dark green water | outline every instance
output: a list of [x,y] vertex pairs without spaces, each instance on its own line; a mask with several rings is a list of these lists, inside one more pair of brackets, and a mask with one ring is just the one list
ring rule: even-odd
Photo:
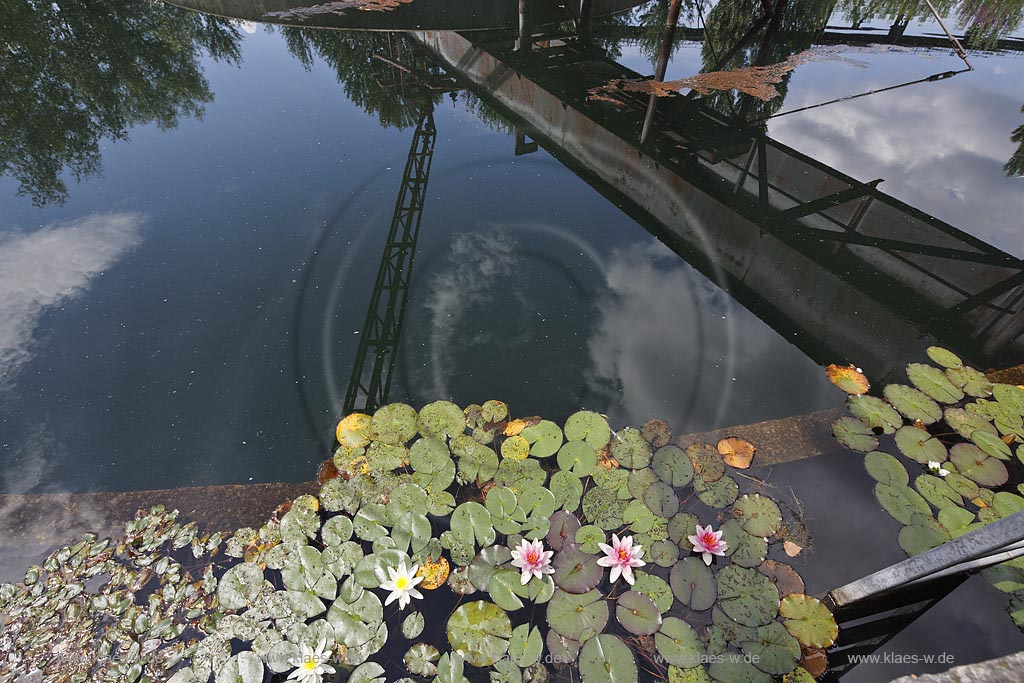
[[[1020,317],[1019,288],[997,302],[999,321],[944,319],[923,292],[952,272],[962,299],[990,275],[982,261],[951,257],[925,262],[899,288],[852,265],[842,247],[786,236],[783,250],[731,232],[735,224],[760,220],[756,205],[722,199],[721,159],[742,159],[759,134],[777,144],[772,170],[808,201],[842,188],[834,178],[877,179],[893,209],[889,239],[944,246],[920,226],[950,226],[961,244],[1003,263],[1024,256],[1020,234],[1024,68],[1019,6],[944,5],[954,33],[968,31],[971,72],[773,118],[765,117],[964,68],[921,8],[793,2],[780,26],[760,27],[740,45],[757,3],[729,2],[684,9],[664,79],[710,70],[779,63],[815,45],[848,46],[801,63],[776,85],[780,95],[766,103],[733,91],[696,98],[695,110],[658,102],[653,143],[639,141],[647,95],[632,95],[625,108],[586,100],[585,88],[627,73],[654,73],[665,9],[656,2],[594,23],[591,51],[566,54],[559,42],[538,42],[532,55],[513,54],[513,25],[465,36],[540,88],[510,103],[498,79],[475,84],[470,60],[455,68],[417,35],[299,28],[217,18],[162,4],[67,2],[48,8],[15,2],[0,21],[7,50],[0,58],[0,475],[2,492],[89,491],[308,479],[328,451],[358,354],[367,312],[411,148],[429,113],[433,147],[400,334],[389,335],[385,349],[395,358],[387,399],[418,405],[442,397],[464,404],[500,397],[519,415],[541,414],[559,421],[581,406],[607,413],[614,427],[661,416],[683,433],[837,407],[843,399],[825,380],[820,365],[834,361],[861,364],[880,383],[937,338],[985,367],[1021,361],[1020,339],[988,348],[1004,318]],[[829,515],[845,463],[827,459],[784,466],[814,515]],[[857,577],[900,555],[888,529],[876,554],[834,565],[815,590]],[[880,519],[867,484],[844,498],[849,519]],[[683,180],[675,187],[666,175],[609,177],[634,159],[651,159]],[[1020,647],[1015,633],[963,647],[974,659]],[[582,131],[543,104],[539,90],[598,126]],[[219,3],[216,12],[255,20],[254,3]],[[677,195],[687,211],[659,219],[662,198]],[[890,28],[896,16],[909,15],[904,37],[891,44]],[[422,11],[444,28],[443,2]],[[979,585],[964,600],[998,602]],[[886,668],[882,675],[924,670],[920,665]],[[678,224],[701,236],[694,241],[672,233]],[[547,38],[573,33],[565,20]],[[908,651],[930,635],[910,636]]]

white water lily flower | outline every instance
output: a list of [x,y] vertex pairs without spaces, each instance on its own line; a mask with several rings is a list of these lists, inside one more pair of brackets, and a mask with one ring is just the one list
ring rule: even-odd
[[300,643],[300,655],[288,662],[297,668],[289,674],[288,680],[295,680],[299,683],[322,683],[324,674],[335,674],[335,669],[326,662],[330,659],[330,653],[327,649],[326,640],[320,640],[315,649],[304,643]]
[[942,463],[935,461],[929,461],[927,464],[929,470],[932,472],[937,474],[941,477],[946,477],[949,473],[949,471],[941,466]]
[[398,599],[400,609],[404,609],[410,602],[412,598],[422,599],[423,595],[415,588],[424,578],[415,575],[420,567],[414,564],[408,571],[403,560],[397,570],[391,567],[386,568],[391,578],[382,582],[381,587],[390,592],[384,604],[389,605]]

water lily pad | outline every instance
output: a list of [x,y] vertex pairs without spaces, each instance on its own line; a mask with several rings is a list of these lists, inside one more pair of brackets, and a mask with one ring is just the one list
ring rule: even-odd
[[596,487],[591,489],[584,495],[581,506],[583,513],[587,520],[605,530],[617,529],[623,525],[623,513],[628,504],[628,502],[606,494]]
[[911,421],[919,421],[926,425],[932,424],[942,418],[942,409],[936,402],[922,392],[912,387],[896,384],[889,384],[883,391],[884,397],[894,408]]
[[705,652],[703,644],[696,632],[691,626],[681,619],[674,617],[665,617],[660,629],[655,635],[655,645],[659,653],[668,664],[682,668],[690,668],[699,666]]
[[556,500],[554,495],[548,488],[541,486],[534,486],[524,490],[519,497],[520,505],[529,518],[540,518],[549,519],[556,509]]
[[784,627],[803,645],[821,648],[828,648],[834,643],[838,633],[838,627],[832,614],[821,602],[811,596],[797,594],[784,597],[779,607],[779,613],[784,619]]
[[528,624],[523,624],[514,628],[509,644],[509,656],[517,666],[525,668],[530,666],[539,660],[543,652],[544,641],[539,629]]
[[349,517],[342,515],[337,515],[328,519],[324,524],[322,529],[321,538],[326,546],[339,546],[343,543],[351,538],[353,531],[353,523]]
[[537,458],[549,457],[559,451],[563,441],[562,429],[556,423],[546,420],[542,420],[535,425],[526,428],[520,433],[531,445],[530,454]]
[[353,519],[355,534],[364,541],[372,541],[389,535],[389,528],[393,523],[386,506],[379,504],[363,504]]
[[755,446],[750,442],[738,437],[730,436],[722,439],[717,443],[716,447],[726,464],[737,469],[745,469],[749,468],[753,460],[756,450]]
[[907,486],[893,486],[879,483],[874,486],[875,496],[887,513],[898,521],[904,524],[910,524],[914,515],[919,514],[931,515],[931,508],[922,496]]
[[727,545],[726,556],[730,558],[732,563],[743,567],[756,567],[764,561],[767,555],[768,544],[765,537],[753,535],[745,531],[737,519],[729,519],[722,525],[723,539]]
[[559,471],[552,474],[549,487],[555,498],[556,506],[561,509],[572,513],[579,507],[583,493],[583,485],[579,478],[568,472]]
[[694,488],[700,501],[712,508],[723,508],[733,503],[737,498],[739,491],[738,483],[731,477],[727,475],[715,481],[708,483],[699,478],[694,480]]
[[954,446],[950,450],[950,459],[957,468],[958,473],[983,486],[990,487],[997,487],[1005,484],[1009,476],[1006,467],[1001,461],[986,454],[973,444],[962,443]]
[[877,448],[878,440],[870,426],[859,419],[852,417],[841,417],[832,424],[832,432],[835,439],[845,447],[862,452],[869,452]]
[[570,472],[580,478],[588,476],[592,473],[597,463],[597,452],[586,441],[567,441],[558,452],[557,460],[560,471]]
[[418,430],[418,414],[413,408],[405,404],[393,403],[382,407],[374,413],[371,424],[371,429],[375,440],[392,445],[404,444],[413,438]]
[[963,503],[963,499],[944,479],[928,474],[922,474],[915,479],[914,488],[930,503],[937,508],[952,507],[960,507]]
[[558,668],[563,668],[569,665],[577,662],[581,645],[579,641],[564,636],[560,634],[553,629],[549,629],[545,640],[548,655],[551,664]]
[[478,590],[469,579],[469,567],[463,566],[452,570],[449,576],[448,583],[449,587],[457,594],[462,595],[470,594]]
[[703,561],[697,557],[687,557],[676,564],[670,572],[669,581],[673,594],[684,605],[695,611],[704,611],[711,608],[717,600],[717,584],[713,573],[710,567],[705,565]]
[[456,653],[446,653],[441,655],[437,663],[438,672],[434,680],[437,683],[468,683],[468,679],[464,675],[464,661],[463,657]]
[[266,581],[263,570],[257,565],[252,563],[242,563],[230,568],[220,580],[217,589],[217,593],[220,605],[224,609],[241,609],[251,605],[265,588]]
[[679,500],[672,486],[662,481],[658,481],[651,484],[644,493],[643,502],[654,515],[661,517],[668,518],[674,516],[679,510]]
[[632,500],[623,512],[623,521],[628,526],[630,531],[637,534],[648,533],[654,527],[656,516],[646,504],[641,500]]
[[428,437],[417,440],[409,450],[409,464],[417,472],[425,474],[432,474],[441,471],[449,466],[451,458],[449,448],[443,440],[433,437]]
[[634,569],[634,583],[632,590],[644,594],[654,602],[662,614],[668,612],[672,607],[674,600],[672,589],[663,579],[643,571]]
[[701,523],[696,515],[686,512],[680,512],[669,520],[667,527],[668,538],[684,549],[689,550],[693,547],[687,537],[694,534],[696,525]]
[[965,366],[957,368],[950,368],[946,370],[946,375],[953,384],[963,389],[964,393],[973,397],[981,398],[990,396],[992,392],[992,384],[982,372],[970,367]]
[[612,439],[610,448],[611,454],[622,467],[634,469],[646,468],[650,462],[651,456],[651,447],[640,431],[632,427],[627,427],[617,432],[617,437]]
[[505,438],[501,446],[501,453],[502,457],[514,460],[523,460],[530,455],[531,445],[527,439],[520,435]]
[[575,540],[580,550],[587,553],[594,554],[601,552],[600,548],[598,544],[606,542],[607,538],[606,531],[595,525],[586,525],[577,530]]
[[803,593],[805,588],[804,581],[797,571],[787,564],[773,560],[766,560],[762,565],[758,567],[758,571],[768,577],[777,588],[781,597],[796,593]]
[[[242,651],[228,659],[217,672],[215,678],[216,683],[262,683],[264,679],[265,668],[262,659],[251,651]],[[133,680],[129,675],[126,680]]]
[[420,642],[413,645],[408,649],[403,658],[403,662],[409,672],[415,675],[427,677],[434,677],[437,673],[437,667],[435,663],[440,657],[440,653],[436,647],[427,643]]
[[599,453],[599,463],[601,466],[595,468],[592,477],[595,484],[609,493],[614,494],[620,498],[626,499],[631,497],[626,487],[630,471],[615,466],[608,460],[601,460],[601,456]]
[[632,650],[618,638],[609,634],[603,634],[584,643],[579,655],[578,665],[583,683],[638,683],[638,671]]
[[547,620],[552,629],[567,638],[583,642],[602,632],[606,626],[609,616],[608,605],[600,591],[594,590],[581,594],[574,594],[557,589],[547,606]]
[[929,358],[939,365],[946,368],[957,368],[963,366],[962,360],[955,354],[944,348],[936,346],[930,346],[926,351]]
[[993,435],[998,433],[996,428],[987,419],[966,410],[959,408],[947,408],[944,414],[945,421],[951,427],[961,436],[966,439],[970,439],[973,434],[977,431],[986,431]]
[[629,473],[627,481],[627,491],[635,498],[642,499],[647,488],[656,481],[660,481],[657,475],[652,468],[636,469]]
[[585,441],[593,450],[602,450],[609,442],[611,431],[606,419],[602,415],[589,411],[579,411],[570,416],[566,421],[564,430],[566,439],[572,441]]
[[[679,458],[675,451],[670,451],[672,455],[670,461],[676,467],[681,467],[680,477],[673,473],[672,480],[667,482],[674,486],[685,486],[690,482],[686,480],[687,471],[684,465],[679,465],[675,463],[689,461],[692,467],[694,475],[703,482],[708,483],[716,481],[725,474],[725,463],[717,449],[707,444],[695,444],[686,449],[685,458]],[[664,480],[663,472],[656,467],[655,472]],[[676,447],[669,446],[663,448],[672,449]],[[657,452],[654,459],[657,465]],[[677,485],[676,481],[683,481]]]
[[910,557],[942,544],[949,539],[948,535],[939,530],[936,526],[921,524],[912,524],[903,527],[899,533],[898,540],[901,547]]
[[379,627],[383,622],[383,607],[380,600],[373,592],[367,590],[360,593],[358,597],[350,603],[340,599],[333,602],[328,611],[326,619],[334,629],[338,642],[350,648],[358,648],[372,640],[377,633]]
[[940,524],[948,530],[953,537],[961,535],[959,532],[975,521],[975,513],[965,509],[957,507],[949,507],[938,510],[938,520]]
[[718,593],[718,602],[724,613],[739,624],[752,627],[764,625],[771,621],[779,610],[779,593],[770,579],[754,570],[730,565],[722,569],[717,575]]
[[410,639],[416,638],[422,633],[425,626],[425,620],[424,615],[420,612],[414,611],[405,618],[402,623],[401,628],[402,633],[405,638]]
[[405,552],[395,549],[383,549],[363,557],[356,566],[353,575],[356,581],[365,588],[376,588],[391,577],[387,571],[388,567],[397,569],[399,565],[404,563],[406,567],[411,567],[412,563],[409,557]]
[[[576,535],[577,531],[581,528],[581,524],[576,516],[570,512],[563,510],[559,510],[551,516],[549,533],[546,538],[547,545],[557,552],[561,550],[567,544],[575,543]],[[575,477],[574,480],[579,481]]]
[[825,369],[827,379],[843,391],[849,394],[864,394],[869,390],[870,384],[867,378],[860,369],[852,365],[842,366],[834,364],[830,364]]
[[667,540],[659,540],[653,541],[644,539],[643,543],[647,550],[649,560],[661,567],[672,567],[677,561],[679,557],[679,546],[672,542]]
[[483,547],[492,544],[495,539],[495,531],[491,521],[491,516],[487,509],[478,503],[470,501],[460,504],[453,512],[451,518],[451,528],[453,535],[467,545],[471,545],[475,542],[479,546]]
[[531,487],[544,485],[547,477],[546,472],[542,469],[539,461],[533,458],[520,461],[505,459],[501,461],[494,479],[496,484],[509,487],[518,493]]
[[491,599],[501,608],[509,611],[513,611],[523,607],[523,601],[517,593],[517,589],[521,584],[521,575],[519,571],[511,568],[501,568],[494,572],[491,576],[486,589],[490,594]]
[[360,413],[352,413],[343,418],[336,427],[336,438],[339,444],[348,448],[362,448],[369,444],[373,435],[371,428],[372,416]]
[[759,494],[749,495],[745,494],[736,500],[732,508],[733,516],[740,521],[742,528],[750,534],[762,537],[773,536],[782,523],[782,514],[777,504],[769,498]]
[[896,486],[906,486],[909,482],[909,475],[906,469],[900,461],[887,453],[879,451],[872,451],[865,456],[865,466],[870,476],[880,483]]
[[1013,385],[1002,383],[995,383],[992,388],[993,396],[1000,405],[1020,416],[1024,416],[1024,389]]
[[749,655],[751,662],[759,669],[769,674],[780,675],[787,673],[795,669],[801,655],[800,643],[786,629],[783,625],[777,622],[772,623],[757,628],[757,640],[744,642],[740,646],[744,654]]
[[947,451],[942,442],[932,436],[928,431],[912,425],[906,425],[895,432],[895,442],[901,453],[918,463],[925,464],[931,461],[944,462],[947,457]]
[[519,504],[515,492],[505,486],[495,486],[487,491],[485,505],[490,515],[490,522],[498,532],[508,535],[518,533],[521,529],[526,520],[526,514]]
[[1011,460],[1012,454],[1009,445],[999,437],[985,430],[977,430],[972,433],[970,438],[973,443],[986,454],[1001,460]]
[[903,425],[903,418],[891,405],[879,398],[865,394],[857,396],[850,396],[847,401],[848,409],[853,416],[861,420],[872,428],[881,430],[884,434],[891,434]]
[[758,669],[752,664],[740,658],[731,659],[727,657],[723,660],[712,662],[708,668],[708,672],[712,679],[721,683],[770,683],[774,680],[772,676]]
[[465,652],[465,660],[471,665],[480,667],[491,666],[502,658],[508,650],[508,640],[512,634],[511,622],[504,610],[490,602],[479,600],[460,605],[448,620],[447,631],[448,640],[454,650]]
[[1001,518],[1005,517],[1020,511],[1024,509],[1024,498],[1016,494],[1006,491],[995,493],[993,500],[993,506]]
[[425,437],[452,438],[464,434],[466,427],[466,419],[462,409],[453,403],[446,401],[437,401],[423,406],[418,417],[418,431]]
[[659,448],[669,443],[671,439],[672,433],[671,429],[667,423],[663,420],[654,418],[647,421],[641,428],[641,432],[646,441],[651,444],[654,448]]
[[937,402],[949,404],[956,403],[964,398],[964,392],[949,380],[944,372],[932,366],[918,363],[912,363],[907,366],[908,379],[920,390]]
[[511,560],[511,553],[509,549],[500,545],[496,545],[484,548],[477,554],[469,566],[468,575],[470,580],[478,590],[485,591],[489,590],[491,578],[499,569]]
[[575,546],[567,546],[555,555],[553,564],[555,568],[553,579],[555,584],[564,591],[571,593],[585,593],[595,588],[601,581],[604,575],[604,569],[597,564],[595,556],[584,552]]

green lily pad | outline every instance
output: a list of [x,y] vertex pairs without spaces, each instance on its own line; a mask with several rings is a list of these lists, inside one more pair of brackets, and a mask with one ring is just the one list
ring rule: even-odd
[[418,431],[425,437],[453,438],[464,434],[466,427],[466,419],[462,409],[453,403],[445,401],[438,401],[425,405],[421,410],[418,417]]
[[631,497],[626,486],[629,475],[629,471],[618,467],[603,467],[596,467],[592,474],[593,480],[596,485],[611,494],[615,494],[618,498],[627,498]]
[[731,565],[722,569],[717,576],[719,605],[725,614],[735,621],[743,625],[753,627],[764,625],[771,621],[778,612],[779,602],[779,592],[770,579],[754,570]]
[[603,449],[609,442],[611,431],[606,419],[597,413],[589,411],[579,411],[570,416],[566,421],[564,430],[566,439],[570,441],[584,441],[595,451]]
[[1024,390],[1016,386],[1003,383],[995,383],[992,388],[993,396],[1000,405],[1020,416],[1024,416]]
[[894,408],[911,421],[921,421],[925,426],[937,422],[942,416],[942,409],[935,401],[919,390],[905,385],[892,384],[885,387],[883,394],[885,398]]
[[321,538],[326,546],[338,546],[347,541],[352,537],[353,529],[353,523],[349,517],[342,515],[338,515],[328,519],[323,526],[321,534]]
[[240,609],[250,606],[265,589],[266,582],[263,570],[257,565],[253,563],[241,563],[229,569],[220,580],[217,587],[217,594],[220,605],[224,610]]
[[479,443],[468,435],[459,435],[451,440],[451,451],[458,459],[458,470],[460,481],[467,483],[474,482],[485,482],[491,480],[497,472],[499,464],[498,457],[493,449]]
[[576,543],[583,552],[594,554],[601,552],[600,548],[598,544],[606,542],[607,538],[606,532],[602,528],[595,525],[586,525],[577,530],[575,538]]
[[468,569],[468,578],[478,590],[485,591],[489,590],[491,578],[499,569],[511,560],[511,553],[509,549],[500,545],[496,545],[484,548],[475,556]]
[[412,563],[409,557],[405,552],[395,549],[384,549],[365,556],[359,561],[354,570],[353,575],[356,581],[365,588],[376,588],[391,577],[387,571],[389,567],[397,569],[399,565],[404,563],[406,567],[411,567]]
[[915,479],[914,488],[930,503],[937,508],[952,507],[960,507],[963,503],[963,499],[944,479],[928,474],[922,474]]
[[[685,454],[692,467],[694,476],[703,482],[708,483],[716,481],[725,474],[725,462],[721,455],[716,448],[708,444],[695,444],[687,448]],[[672,451],[671,463],[676,463],[681,459]],[[670,482],[673,486],[686,486],[688,482],[677,484]],[[662,473],[655,468],[656,473],[664,480]],[[685,475],[685,466],[676,465],[682,468]],[[657,452],[654,457],[657,459]]]
[[757,628],[757,640],[744,642],[740,646],[744,654],[749,655],[752,663],[760,670],[773,675],[782,675],[794,670],[801,656],[801,650],[799,641],[789,633],[783,625],[777,622],[773,622]]
[[541,420],[538,424],[526,428],[520,433],[531,445],[530,455],[539,458],[546,458],[558,452],[563,442],[563,436],[561,428],[555,423],[547,420]]
[[948,530],[953,537],[958,537],[960,531],[975,521],[975,513],[965,509],[957,507],[946,507],[938,511],[938,520],[940,524]]
[[587,520],[605,530],[617,529],[623,525],[623,513],[629,502],[608,495],[596,487],[591,489],[584,495],[581,506],[583,514]]
[[435,683],[468,683],[468,679],[464,675],[464,659],[456,653],[446,653],[441,655],[437,663],[438,673],[434,679]]
[[838,627],[832,614],[824,604],[812,597],[800,594],[793,594],[782,599],[778,612],[784,619],[783,625],[801,644],[809,647],[826,648],[832,645],[838,635]]
[[751,627],[740,624],[728,617],[720,607],[716,606],[712,611],[712,621],[714,626],[720,631],[722,635],[729,643],[736,644],[749,641],[756,640],[756,627]]
[[561,550],[568,544],[574,544],[576,541],[576,533],[581,528],[581,524],[576,516],[570,512],[563,510],[559,510],[551,516],[549,533],[546,538],[547,545],[557,552]]
[[1004,491],[995,493],[993,500],[993,506],[1001,518],[1005,517],[1020,511],[1024,509],[1024,498],[1014,493]]
[[388,529],[393,523],[386,506],[374,503],[362,505],[353,519],[354,531],[359,538],[365,541],[373,541],[385,537],[390,533]]
[[414,611],[405,618],[402,623],[401,628],[402,633],[405,638],[410,639],[416,638],[422,633],[425,626],[425,620],[424,615],[420,612]]
[[667,663],[682,668],[692,668],[700,665],[705,652],[703,644],[696,632],[691,626],[681,619],[674,617],[665,617],[660,629],[655,635],[655,647]]
[[426,677],[434,677],[437,673],[437,667],[435,663],[440,657],[440,653],[436,647],[427,643],[420,642],[413,645],[408,649],[403,658],[403,662],[409,672],[415,675]]
[[431,474],[439,472],[448,467],[451,459],[449,448],[443,440],[433,437],[425,437],[417,440],[409,450],[409,464],[417,472],[425,474]]
[[684,549],[689,550],[693,547],[687,537],[694,534],[696,525],[700,524],[700,520],[696,515],[686,512],[680,512],[669,520],[667,527],[668,538]]
[[549,629],[545,640],[548,655],[551,664],[560,669],[577,662],[581,646],[579,641],[563,636],[553,629]]
[[585,593],[595,588],[601,581],[604,575],[604,568],[597,564],[595,555],[586,553],[574,546],[567,546],[555,555],[553,564],[555,569],[553,577],[554,583],[563,590],[570,593]]
[[909,475],[906,469],[898,459],[886,453],[879,451],[872,451],[865,456],[865,466],[870,476],[878,482],[893,486],[904,486],[909,484]]
[[570,472],[580,478],[589,476],[593,471],[597,463],[597,451],[585,441],[567,441],[558,452],[557,461],[561,471]]
[[413,438],[418,430],[418,416],[416,410],[406,404],[394,403],[382,407],[375,412],[371,424],[371,431],[374,439],[385,444],[394,445],[404,444]]
[[450,572],[447,583],[454,593],[461,595],[466,595],[477,591],[477,589],[473,584],[469,578],[469,566],[462,566],[454,569]]
[[638,671],[632,650],[618,638],[609,634],[602,634],[584,643],[579,655],[579,670],[583,683],[638,683]]
[[892,486],[885,484],[879,483],[874,486],[875,497],[889,515],[904,524],[910,524],[914,515],[919,514],[931,515],[931,508],[923,497],[908,486]]
[[908,424],[895,432],[895,442],[901,453],[921,464],[926,464],[930,461],[945,462],[947,455],[946,447],[942,443],[925,430]]
[[890,434],[903,425],[903,418],[891,405],[879,398],[866,394],[848,396],[847,402],[850,413],[874,429],[879,429],[886,434]]
[[957,368],[963,366],[962,360],[955,354],[944,348],[936,346],[931,346],[926,351],[929,358],[939,365],[946,368]]
[[486,589],[490,594],[491,599],[501,608],[510,611],[520,609],[524,603],[516,591],[521,582],[521,572],[511,568],[501,568],[494,572],[491,576]]
[[768,543],[765,537],[752,535],[744,530],[738,520],[731,519],[722,524],[723,539],[727,545],[726,556],[730,558],[732,563],[743,567],[756,567],[767,558]]
[[[216,683],[263,683],[265,670],[263,662],[257,655],[250,651],[242,651],[228,659],[217,672],[215,678]],[[131,681],[131,676],[126,678]]]
[[350,648],[357,648],[365,645],[376,635],[378,628],[383,622],[383,607],[379,598],[372,591],[364,590],[354,601],[350,603],[340,599],[333,602],[328,611],[326,618],[334,629],[338,642]]
[[684,669],[670,665],[668,668],[668,683],[712,683],[705,667],[701,666]]
[[527,624],[523,624],[514,628],[509,644],[509,656],[517,666],[525,668],[539,661],[543,651],[544,642],[540,630]]
[[907,366],[908,379],[920,390],[937,402],[949,404],[956,403],[964,398],[964,392],[949,380],[944,372],[932,366],[918,363],[912,363]]
[[746,494],[737,499],[732,508],[733,516],[740,521],[743,529],[750,534],[761,537],[773,536],[782,523],[782,515],[778,505],[771,499],[756,493],[752,496]]
[[627,481],[627,491],[635,498],[642,499],[647,488],[656,481],[659,481],[658,475],[650,468],[644,468],[630,472]]
[[629,526],[629,530],[637,534],[642,534],[650,532],[654,526],[656,517],[649,507],[641,500],[632,500],[623,512],[623,520],[625,524]]
[[980,398],[991,396],[992,390],[992,383],[987,379],[983,373],[971,367],[964,366],[959,368],[950,368],[946,370],[946,374],[952,383],[962,389],[964,393],[973,397]]
[[640,570],[634,569],[634,583],[632,590],[643,594],[650,598],[657,605],[659,612],[663,614],[669,611],[672,607],[674,600],[673,592],[669,584],[659,577]]
[[877,448],[878,440],[870,426],[859,419],[851,417],[841,417],[832,424],[832,432],[835,439],[842,445],[850,449],[863,452],[869,452]]
[[547,477],[546,473],[542,468],[539,461],[533,458],[528,458],[521,461],[506,459],[502,460],[494,480],[496,484],[509,487],[518,493],[531,487],[544,485]]
[[752,664],[740,658],[732,659],[727,658],[723,661],[714,661],[708,668],[708,672],[712,679],[721,683],[772,683],[772,676],[758,669]]
[[712,508],[720,509],[732,504],[737,498],[739,491],[738,483],[730,476],[726,475],[717,480],[709,483],[699,478],[694,480],[694,488],[700,501]]
[[678,512],[680,502],[672,486],[659,480],[651,484],[644,493],[643,502],[654,515],[666,518],[672,517]]
[[676,564],[672,569],[669,576],[669,582],[673,594],[684,605],[695,611],[704,611],[711,608],[717,600],[717,584],[713,573],[710,567],[705,565],[703,561],[697,557],[687,557]]
[[550,518],[556,508],[556,500],[554,494],[544,486],[536,486],[525,489],[519,497],[520,505],[529,518]]
[[620,595],[616,602],[616,619],[623,628],[636,635],[650,635],[658,631],[662,623],[661,612],[652,600],[647,596],[632,590]]
[[453,512],[451,518],[451,526],[452,532],[459,540],[468,545],[475,543],[482,547],[490,545],[495,541],[495,531],[491,521],[491,515],[485,506],[471,501],[460,504]]
[[1005,465],[999,460],[987,455],[983,451],[973,444],[962,443],[954,446],[950,450],[950,458],[960,474],[983,486],[990,487],[998,487],[1006,483],[1009,475]]
[[557,507],[568,512],[573,512],[579,507],[583,493],[583,485],[579,478],[568,472],[558,471],[551,475],[549,488],[554,496]]
[[508,640],[512,634],[512,627],[508,615],[498,605],[482,600],[478,600],[459,606],[448,620],[447,631],[448,640],[454,650],[465,652],[465,660],[471,665],[481,667],[493,665],[503,657],[508,649]]
[[932,525],[918,524],[911,524],[902,528],[899,533],[898,540],[901,547],[909,556],[913,556],[932,548],[936,547],[949,540],[949,536]]
[[516,494],[509,488],[502,486],[496,486],[488,490],[485,502],[485,506],[490,514],[490,522],[498,532],[508,535],[518,533],[526,521],[526,512],[519,506]]
[[959,408],[947,408],[944,414],[945,421],[951,427],[961,436],[965,439],[970,439],[975,432],[980,431],[986,431],[993,435],[997,435],[997,430],[989,421],[982,417],[966,410]]
[[986,454],[1001,460],[1010,460],[1013,456],[1008,444],[996,435],[984,430],[977,430],[972,433],[970,439]]
[[956,472],[950,472],[945,478],[946,483],[955,491],[962,496],[970,500],[976,498],[981,494],[981,490],[977,484]]
[[600,591],[595,590],[582,594],[573,594],[557,589],[547,606],[547,620],[552,629],[567,638],[583,642],[602,632],[606,626],[609,616],[608,605]]
[[638,469],[646,468],[651,461],[651,447],[640,431],[632,427],[627,427],[617,432],[617,438],[612,439],[610,450],[612,456],[623,468]]
[[648,556],[649,560],[661,567],[671,567],[677,562],[680,553],[677,545],[667,540],[662,540],[652,541],[645,538],[643,545],[648,548]]

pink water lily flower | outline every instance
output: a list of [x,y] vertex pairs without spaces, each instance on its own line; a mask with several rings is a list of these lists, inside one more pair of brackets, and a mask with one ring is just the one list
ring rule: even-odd
[[711,525],[702,528],[699,524],[696,527],[696,534],[687,538],[694,547],[694,552],[702,553],[703,559],[706,565],[710,565],[712,560],[712,555],[723,556],[728,548],[727,543],[722,540],[723,531],[714,531]]
[[612,537],[613,542],[611,546],[604,543],[597,544],[606,555],[597,560],[597,564],[611,568],[610,580],[613,584],[621,575],[629,585],[634,585],[633,567],[645,567],[646,563],[641,558],[643,554],[642,545],[633,546],[633,536],[627,536],[620,540],[614,533]]
[[550,565],[553,552],[544,550],[543,542],[539,540],[531,541],[523,539],[518,547],[511,551],[512,558],[512,565],[520,569],[522,573],[520,582],[524,585],[529,582],[532,577],[543,578],[543,575],[553,573],[555,569]]

